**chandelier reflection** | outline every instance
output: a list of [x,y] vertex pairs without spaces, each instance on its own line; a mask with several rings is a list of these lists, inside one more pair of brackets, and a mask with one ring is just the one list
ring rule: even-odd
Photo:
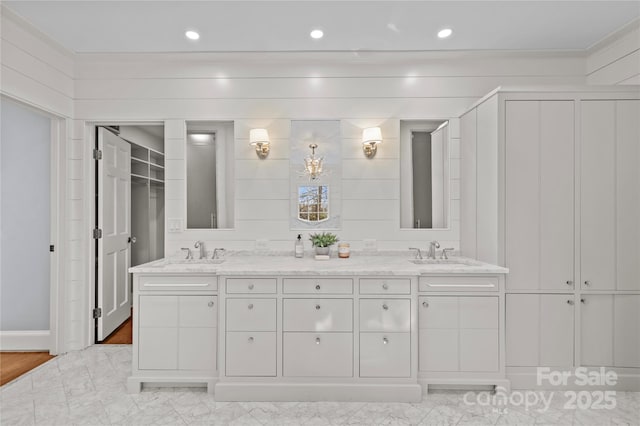
[[310,144],[308,148],[311,148],[311,154],[304,159],[305,168],[303,173],[308,176],[310,181],[316,180],[323,175],[323,157],[316,157],[315,152],[316,148],[318,147],[317,144]]

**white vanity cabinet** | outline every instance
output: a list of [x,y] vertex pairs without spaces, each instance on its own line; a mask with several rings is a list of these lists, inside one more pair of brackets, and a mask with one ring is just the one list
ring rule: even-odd
[[420,284],[420,294],[418,299],[419,337],[419,368],[421,377],[428,384],[487,384],[508,387],[508,383],[505,379],[504,360],[504,279],[500,276],[421,276],[419,280]]
[[132,374],[128,381],[129,392],[139,392],[143,383],[160,382],[198,382],[208,384],[209,390],[213,392],[213,382],[217,374],[217,336],[218,314],[217,280],[215,276],[198,275],[134,275],[133,323],[133,351]]

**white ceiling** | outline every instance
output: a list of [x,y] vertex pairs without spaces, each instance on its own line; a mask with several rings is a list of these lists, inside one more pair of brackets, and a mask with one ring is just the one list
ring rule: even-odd
[[[327,1],[112,1],[21,1],[3,1],[4,5],[65,47],[78,53],[101,52],[158,52],[313,51],[356,51],[360,50],[395,51],[470,50],[582,50],[588,48],[640,16],[640,1]],[[195,43],[186,39],[183,34],[188,28],[200,31],[201,39]],[[455,35],[445,40],[439,40],[435,33],[445,27],[452,27]],[[311,39],[308,32],[317,27],[324,29],[325,37],[319,41]]]

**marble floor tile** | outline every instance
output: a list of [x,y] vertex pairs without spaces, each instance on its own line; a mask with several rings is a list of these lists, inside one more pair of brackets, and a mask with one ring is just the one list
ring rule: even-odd
[[528,407],[510,404],[495,406],[465,403],[465,391],[430,391],[419,403],[303,402],[220,402],[203,388],[163,388],[145,387],[141,393],[131,395],[126,393],[126,380],[130,373],[132,352],[131,345],[95,345],[85,350],[72,352],[59,356],[0,388],[0,426],[27,425],[77,425],[81,426],[104,425],[276,425],[334,426],[341,425],[539,425],[640,426],[640,392],[617,392],[614,410],[595,410],[565,409],[566,400],[561,393],[555,394],[548,409],[541,403]]

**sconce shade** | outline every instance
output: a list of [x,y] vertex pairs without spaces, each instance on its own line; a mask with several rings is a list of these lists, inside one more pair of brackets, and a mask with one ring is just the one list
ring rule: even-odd
[[270,149],[269,148],[270,143],[269,138],[268,131],[265,129],[258,128],[256,129],[251,129],[249,137],[250,141],[250,145],[255,146],[256,153],[259,158],[263,159],[267,157]]
[[250,132],[250,143],[251,145],[255,145],[259,143],[266,143],[268,144],[270,142],[268,133],[267,129],[262,129],[258,128],[256,129],[251,129]]
[[363,130],[363,136],[362,140],[363,144],[363,152],[367,158],[373,158],[377,151],[377,144],[381,143],[382,141],[381,129],[378,127],[373,127],[371,128],[367,128]]

